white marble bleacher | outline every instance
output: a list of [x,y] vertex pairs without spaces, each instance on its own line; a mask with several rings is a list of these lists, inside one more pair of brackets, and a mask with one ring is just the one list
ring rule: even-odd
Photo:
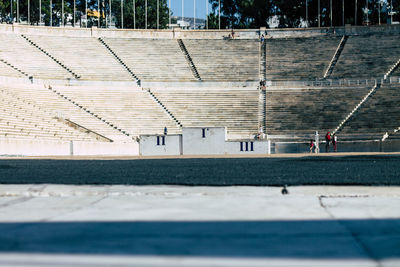
[[[47,88],[48,87],[31,85],[32,86],[23,85],[21,86],[0,86],[1,89],[6,90],[11,94],[23,99],[25,99],[32,104],[52,112],[54,116],[58,116],[69,120],[83,127],[108,138],[114,141],[127,140],[128,138],[118,131],[114,129],[92,115],[63,98]],[[84,90],[81,87],[80,90]]]
[[57,119],[54,114],[35,105],[28,99],[23,99],[9,92],[9,90],[2,87],[0,89],[0,100],[1,106],[0,111],[0,137],[15,138],[40,139],[53,140],[59,140],[68,141],[72,140],[77,141],[95,141],[95,139],[89,135],[76,129],[71,127]]
[[8,65],[4,62],[0,60],[0,75],[4,77],[10,77],[23,78],[27,76],[18,71],[12,67]]
[[167,82],[169,81],[180,82],[196,81],[186,60],[184,55],[175,39],[141,39],[103,38],[105,42],[132,71],[140,80],[147,81],[158,81]]
[[258,129],[258,110],[259,92],[255,88],[249,89],[209,88],[205,89],[201,88],[192,88],[188,89],[182,88],[160,88],[151,90],[156,96],[179,121],[186,127],[210,127],[214,126],[218,127],[226,126],[229,138],[233,139],[248,138],[253,138]]
[[237,82],[250,81],[259,81],[259,42],[256,40],[201,40],[182,39],[183,42],[195,65],[200,76],[203,81]]
[[164,127],[168,127],[168,134],[176,134],[181,132],[180,128],[176,124],[161,107],[150,95],[147,91],[137,88],[91,88],[83,91],[81,88],[66,87],[56,87],[58,91],[79,103],[108,121],[112,123],[121,129],[127,132],[132,136],[146,135],[163,134]]
[[348,39],[340,57],[332,73],[332,78],[342,78],[363,79],[381,78],[400,57],[400,34],[375,34],[373,35],[350,36]]
[[267,77],[268,80],[284,81],[315,80],[323,77],[326,70],[340,42],[341,37],[319,36],[321,37],[294,38],[266,39],[266,55]]
[[105,47],[95,38],[74,37],[60,36],[51,36],[29,35],[27,37],[60,61],[74,72],[79,75],[81,80],[108,81],[133,81],[133,78]]
[[[5,60],[21,70],[36,78],[49,79],[63,79],[72,78],[73,76],[50,58],[27,42],[24,38],[17,34],[0,34],[0,59]],[[7,72],[2,72],[1,76],[11,75],[9,77],[20,77],[19,72],[11,72],[7,70]],[[0,65],[5,63],[0,62]]]
[[286,135],[290,136],[305,135],[311,135],[318,131],[324,134],[328,131],[334,130],[337,126],[368,92],[372,88],[368,87],[326,87],[324,88],[312,87],[306,88],[289,88],[267,89],[266,94],[266,133],[273,135]]
[[367,100],[349,121],[346,123],[341,131],[341,134],[353,135],[355,134],[364,135],[374,135],[378,138],[381,138],[385,133],[393,130],[400,126],[400,111],[399,107],[400,99],[400,84],[383,84],[374,94],[371,98]]

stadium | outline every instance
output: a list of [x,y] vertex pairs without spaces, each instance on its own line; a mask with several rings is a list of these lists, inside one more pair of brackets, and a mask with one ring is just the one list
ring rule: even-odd
[[[314,139],[316,130],[323,137],[326,132],[336,133],[339,138],[339,151],[397,151],[398,107],[400,48],[398,44],[400,29],[398,25],[326,28],[236,30],[234,39],[230,38],[231,30],[188,31],[176,30],[123,30],[37,27],[2,24],[1,29],[1,88],[2,100],[1,139],[2,155],[129,155],[256,154],[295,152],[307,152],[309,139]],[[264,135],[262,140],[255,138],[261,131]],[[266,40],[259,40],[263,34]]]
[[[343,26],[294,28],[220,29],[127,29],[32,26],[15,23],[0,26],[0,266],[300,266],[399,266],[400,182],[400,131],[400,25],[392,24],[366,26],[345,24],[343,15]],[[334,133],[338,139],[337,153],[324,153],[326,132]],[[310,155],[310,140],[314,140],[321,153]]]

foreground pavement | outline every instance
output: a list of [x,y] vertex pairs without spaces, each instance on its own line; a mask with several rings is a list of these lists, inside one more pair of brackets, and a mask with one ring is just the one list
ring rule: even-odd
[[105,186],[81,185],[9,185],[0,185],[0,266],[226,266],[400,266],[400,187],[334,186],[298,186],[288,187],[289,194],[283,195],[280,187],[195,187],[173,186],[133,186],[113,185]]

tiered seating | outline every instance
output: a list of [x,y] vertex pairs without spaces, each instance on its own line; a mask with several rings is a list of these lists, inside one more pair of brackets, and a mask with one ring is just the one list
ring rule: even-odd
[[302,38],[272,39],[266,39],[266,49],[267,79],[272,80],[312,80],[322,78],[340,42],[340,37],[320,36],[322,37]]
[[[113,128],[109,126],[97,118],[66,100],[52,91],[42,86],[24,86],[6,87],[2,86],[2,90],[8,90],[9,93],[23,99],[27,99],[32,104],[50,111],[55,115],[69,120],[98,134],[102,135],[112,140],[127,140],[129,138]],[[86,89],[79,88],[79,90],[84,90]]]
[[0,75],[6,77],[19,77],[17,78],[27,77],[24,75],[20,72],[16,70],[2,61],[0,61]]
[[383,76],[395,62],[399,59],[400,51],[400,44],[399,46],[400,35],[393,34],[389,35],[381,34],[373,34],[375,35],[352,36],[349,37],[345,46],[332,74],[332,78],[364,78],[369,79],[374,78],[382,78]]
[[355,134],[359,135],[366,134],[373,134],[380,138],[382,137],[384,133],[392,131],[400,126],[400,111],[399,107],[400,99],[400,84],[385,84],[375,92],[375,94],[366,102],[349,122],[345,124],[344,128],[342,129],[341,134]]
[[57,87],[56,89],[75,101],[106,120],[111,122],[132,135],[158,134],[162,134],[164,127],[168,127],[168,133],[173,134],[180,133],[180,129],[155,100],[152,99],[149,93],[143,90],[135,88],[124,88],[102,89],[92,88],[84,90],[80,88],[72,88],[68,87],[60,88]]
[[31,36],[27,36],[27,37],[68,67],[74,72],[81,76],[80,80],[95,80],[118,81],[133,81],[132,77],[117,60],[115,60],[113,56],[97,39],[93,38],[62,37],[56,36]]
[[55,118],[55,114],[52,114],[45,110],[35,105],[28,100],[17,97],[9,92],[8,89],[0,88],[0,137],[16,138],[61,140],[90,141],[96,140],[89,135],[73,128],[60,121]]
[[[24,39],[20,36],[15,34],[0,34],[0,59],[5,60],[21,70],[36,78],[51,79],[63,79],[72,78],[73,76],[51,59],[36,48],[31,45]],[[1,72],[1,75],[9,75],[13,77],[20,77],[19,73],[15,71],[12,72],[8,71],[6,72]],[[62,45],[60,49],[64,49],[64,44]],[[1,61],[0,65],[5,65]]]
[[256,89],[226,89],[222,88],[192,89],[163,88],[151,90],[163,104],[182,122],[183,126],[189,127],[226,126],[228,131],[229,138],[246,138],[253,137],[258,129],[258,106],[259,94]]
[[361,87],[343,87],[333,88],[330,87],[326,88],[308,88],[267,90],[266,95],[266,118],[266,130],[267,134],[278,135],[298,135],[313,134],[317,130],[321,133],[333,130],[357,104],[370,89]]
[[194,81],[195,79],[183,54],[178,45],[176,40],[160,39],[130,39],[104,38],[104,40],[109,46],[118,56],[132,71],[140,79],[144,81]]
[[202,80],[207,81],[259,81],[259,42],[255,40],[185,40],[183,41],[193,61]]

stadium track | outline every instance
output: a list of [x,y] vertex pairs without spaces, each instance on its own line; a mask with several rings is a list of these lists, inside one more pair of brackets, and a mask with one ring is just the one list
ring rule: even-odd
[[0,160],[0,183],[5,184],[70,184],[74,185],[89,184],[158,185],[222,186],[241,185],[276,186],[289,185],[400,185],[400,154],[367,153],[361,154],[330,154],[311,156],[307,154],[246,157],[227,158],[217,157],[210,158],[206,157],[196,158],[183,157],[158,159],[154,158],[113,158],[99,158],[99,160],[70,157],[77,160],[70,160],[63,158],[38,158],[34,159],[24,158],[13,159],[7,158]]

